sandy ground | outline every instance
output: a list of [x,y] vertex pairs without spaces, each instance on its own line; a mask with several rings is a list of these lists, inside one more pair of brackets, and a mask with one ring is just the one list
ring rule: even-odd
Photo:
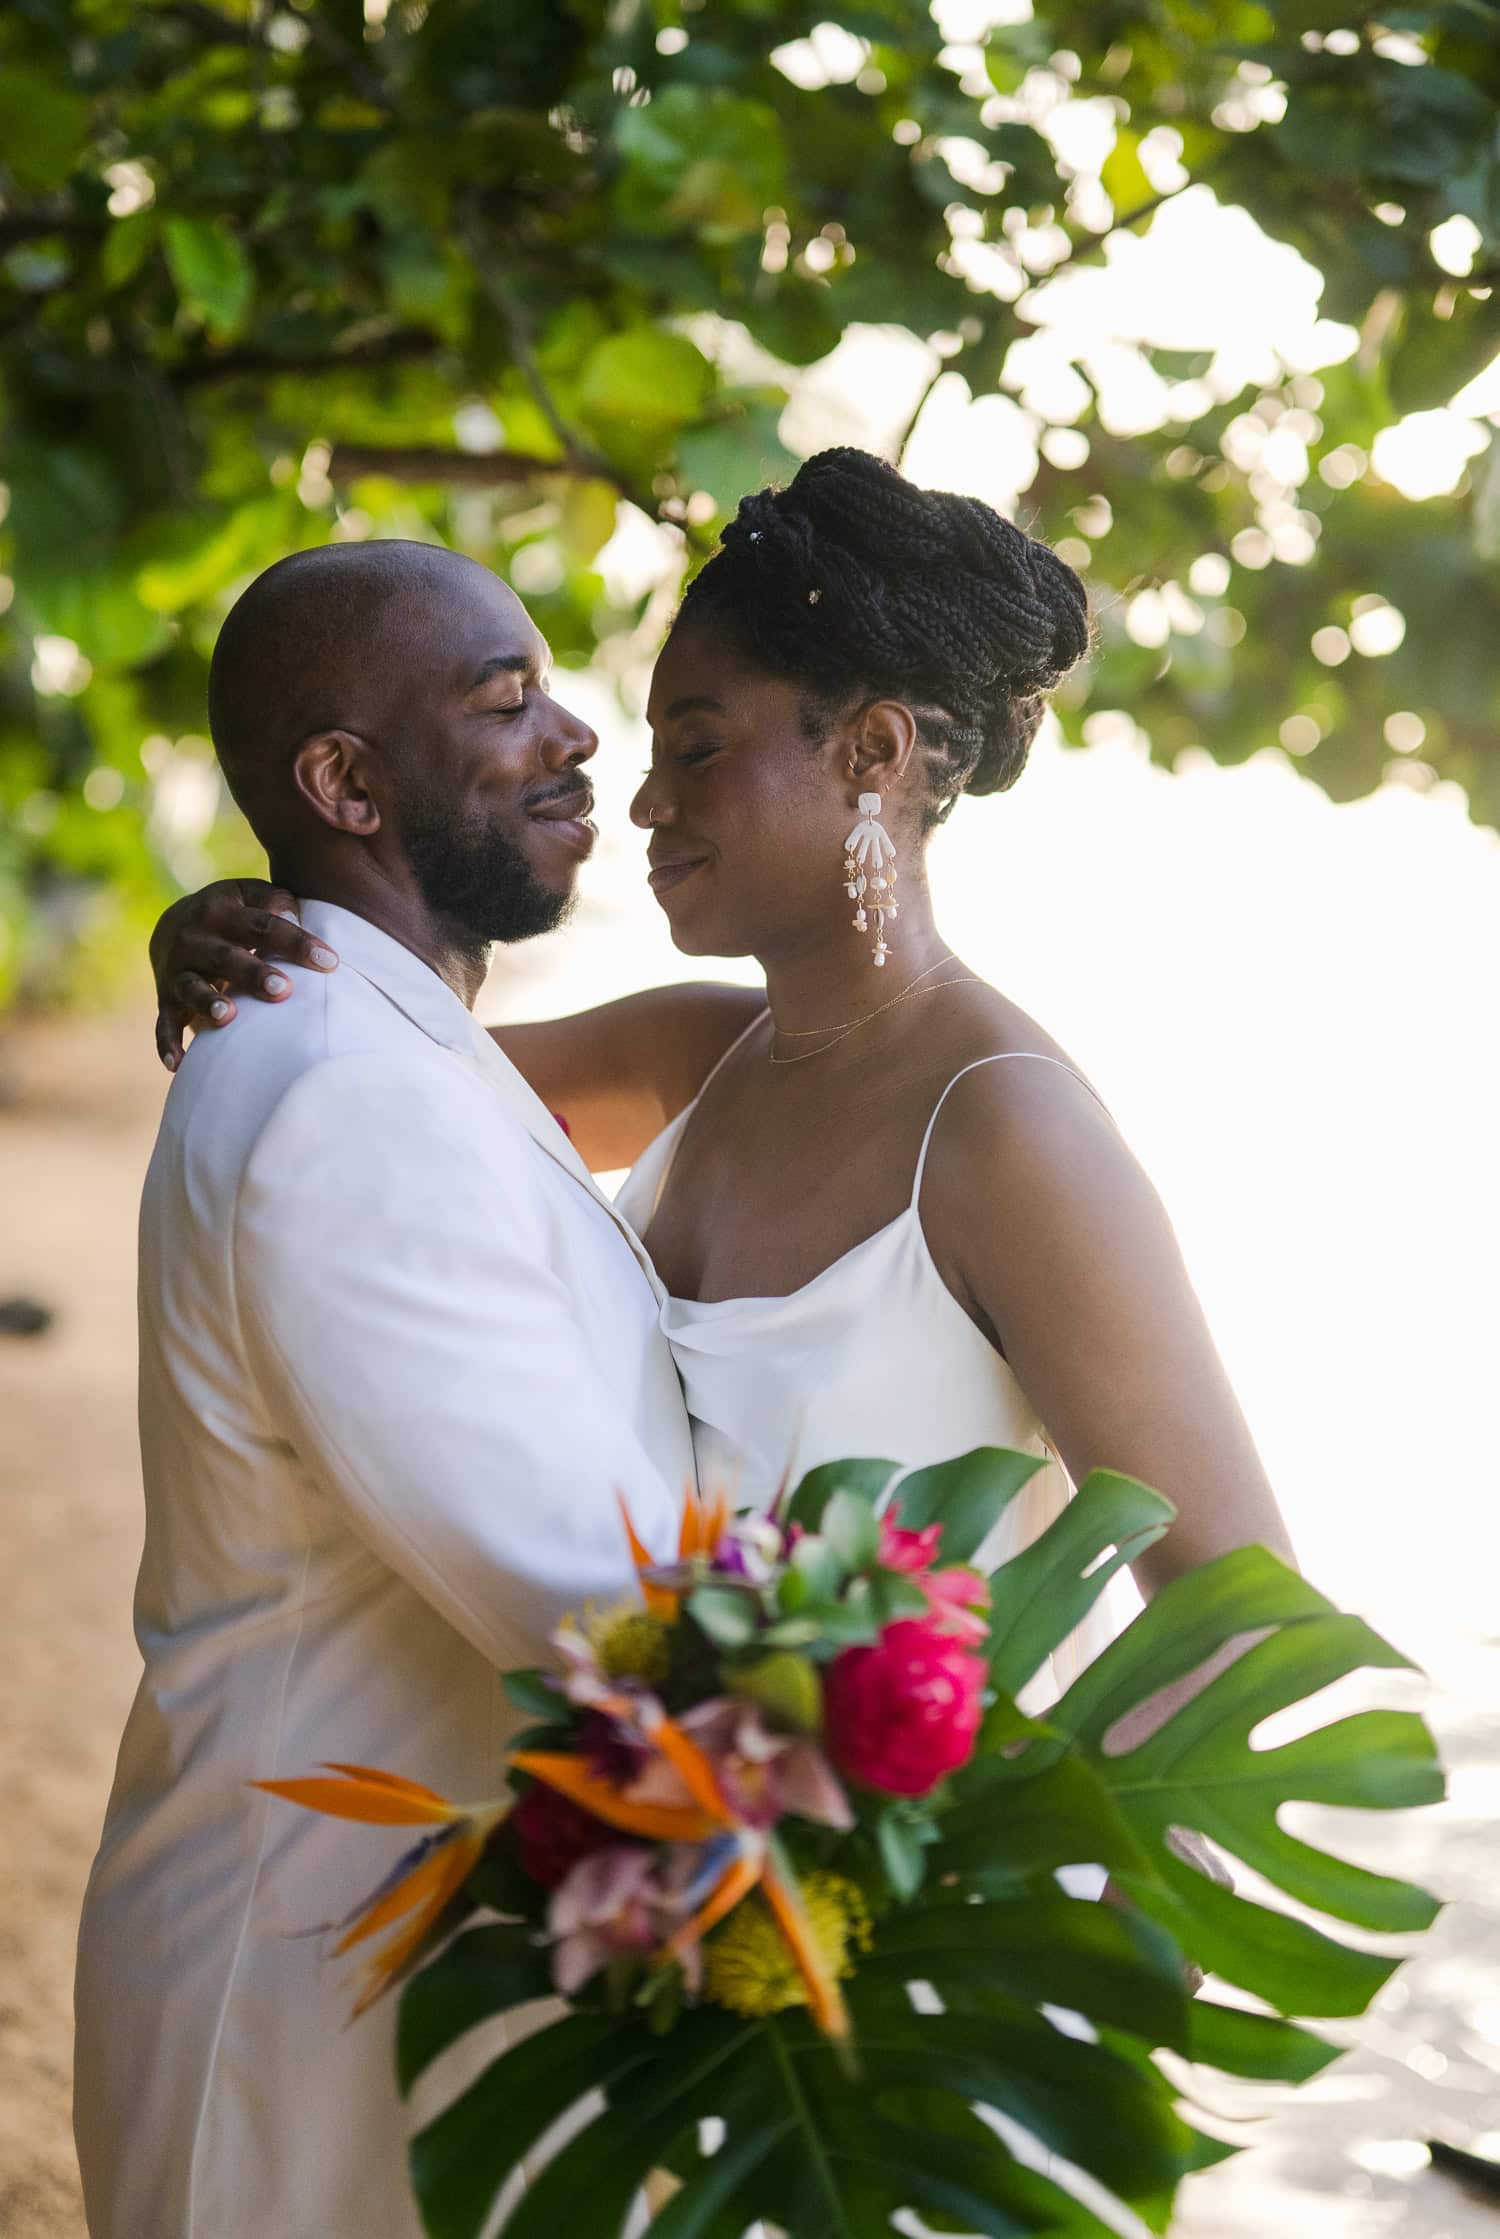
[[[69,2129],[70,1987],[75,1920],[136,1669],[127,1613],[141,1522],[134,1425],[133,1235],[136,1199],[163,1089],[143,1013],[0,1035],[0,1069],[18,1093],[0,1107],[0,1292],[33,1291],[59,1309],[55,1331],[40,1340],[0,1339],[0,1636],[8,1651],[7,1715],[0,1723],[0,1793],[6,1799],[0,1857],[0,2234],[5,2239],[83,2239]],[[1454,1900],[1441,1924],[1358,2031],[1358,2048],[1289,2104],[1271,2108],[1252,2152],[1186,2188],[1177,2239],[1368,2239],[1473,2239],[1500,2232],[1500,2208],[1426,2166],[1419,2141],[1434,2136],[1500,2154],[1500,1883],[1495,1826],[1500,1803],[1500,1735],[1493,1651],[1456,1643],[1432,1707],[1454,1775],[1451,1803],[1396,1827],[1339,1827],[1341,1847],[1391,1870],[1412,1872]],[[1272,2106],[1269,2098],[1218,2089],[1214,2105],[1235,2116]],[[274,2234],[224,2234],[215,2239],[276,2239]]]

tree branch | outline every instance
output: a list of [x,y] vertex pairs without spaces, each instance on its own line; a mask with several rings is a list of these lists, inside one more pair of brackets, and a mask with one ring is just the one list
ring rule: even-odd
[[440,338],[423,328],[401,328],[344,349],[316,354],[282,354],[252,347],[183,361],[166,370],[173,387],[194,388],[220,381],[244,378],[272,378],[282,375],[317,375],[391,364],[436,355],[444,346]]
[[467,198],[460,217],[459,234],[483,294],[500,319],[514,361],[531,394],[568,459],[577,470],[593,472],[605,479],[614,479],[613,470],[565,421],[537,365],[529,322],[492,258],[473,197]]
[[509,451],[469,453],[442,446],[397,446],[336,444],[326,470],[331,481],[345,483],[364,476],[380,476],[407,483],[436,482],[465,487],[497,487],[547,476],[570,475],[574,470],[568,461]]

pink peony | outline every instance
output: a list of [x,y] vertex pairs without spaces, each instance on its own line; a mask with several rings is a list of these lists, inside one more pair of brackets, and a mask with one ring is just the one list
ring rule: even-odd
[[833,1760],[848,1777],[872,1789],[903,1796],[923,1796],[970,1757],[978,1730],[986,1671],[984,1661],[930,1618],[898,1620],[887,1626],[874,1644],[846,1649],[830,1665],[825,1682],[825,1740]]

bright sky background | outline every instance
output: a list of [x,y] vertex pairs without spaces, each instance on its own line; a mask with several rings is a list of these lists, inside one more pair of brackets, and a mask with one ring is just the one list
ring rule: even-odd
[[[1389,785],[1369,801],[1336,809],[1279,754],[1237,769],[1152,770],[1121,723],[1104,742],[1077,753],[1044,739],[1014,795],[963,805],[935,847],[935,886],[945,930],[969,961],[1035,1012],[1092,1074],[1163,1193],[1310,1572],[1326,1590],[1373,1613],[1415,1651],[1494,1631],[1500,1562],[1500,1488],[1493,1417],[1500,1347],[1499,1041],[1494,990],[1500,955],[1500,840],[1471,826],[1456,788]],[[1271,349],[1301,372],[1345,355],[1353,337],[1317,318],[1317,275],[1197,189],[1166,207],[1145,241],[1119,240],[1102,266],[1047,291],[1024,396],[971,402],[955,376],[935,390],[906,458],[915,478],[1014,504],[1050,406],[1066,402],[1067,353],[1084,338],[1120,432],[1158,416],[1153,376],[1132,345],[1145,338],[1216,352],[1213,378],[1266,377]],[[490,1012],[540,1016],[703,968],[677,957],[642,882],[641,844],[624,813],[646,751],[601,683],[579,678],[574,695],[600,728],[601,849],[575,926],[501,966]],[[909,411],[935,361],[908,337],[864,331],[808,376],[782,425],[799,452],[833,441],[883,442]],[[1424,415],[1388,440],[1381,470],[1415,490],[1452,486],[1500,402],[1500,371],[1491,372],[1448,413]],[[624,575],[651,563],[638,535],[622,535],[612,559]]]

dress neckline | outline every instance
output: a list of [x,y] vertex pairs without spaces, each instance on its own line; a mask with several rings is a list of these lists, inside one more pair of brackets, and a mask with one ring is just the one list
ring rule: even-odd
[[[916,1215],[917,1207],[909,1204],[879,1229],[849,1248],[797,1288],[784,1293],[742,1294],[715,1300],[692,1299],[670,1292],[666,1294],[671,1305],[698,1313],[711,1313],[718,1309],[733,1307],[764,1307],[791,1304],[803,1298],[842,1270],[853,1260],[890,1236]],[[924,1235],[921,1239],[924,1256],[931,1262]]]
[[[799,1287],[785,1293],[741,1294],[718,1300],[689,1299],[673,1292],[663,1292],[670,1306],[703,1316],[734,1307],[746,1309],[790,1305],[805,1298],[871,1248],[911,1222],[916,1224],[919,1253],[942,1293],[979,1342],[987,1347],[1014,1377],[1003,1353],[984,1335],[953,1294],[933,1259],[920,1218],[920,1199],[928,1155],[939,1116],[953,1088],[970,1073],[997,1062],[1028,1057],[1070,1073],[1110,1117],[1097,1091],[1077,1069],[1041,1051],[992,1052],[963,1066],[944,1087],[927,1122],[916,1165],[909,1203],[880,1228],[849,1248]],[[662,1169],[655,1182],[645,1228],[648,1232],[670,1178],[683,1135],[713,1078],[769,1014],[768,1008],[753,1019],[713,1066],[693,1100],[669,1124],[645,1156],[658,1149],[662,1155]]]

